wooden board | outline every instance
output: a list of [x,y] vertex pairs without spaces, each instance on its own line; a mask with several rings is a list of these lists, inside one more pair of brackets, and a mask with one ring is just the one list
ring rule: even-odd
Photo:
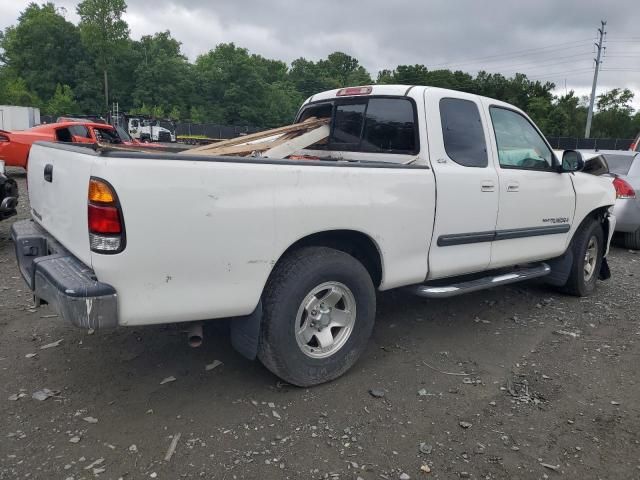
[[[221,153],[215,150],[221,150],[227,147],[243,144],[265,138],[273,136],[296,132],[307,131],[329,123],[329,119],[317,119],[312,117],[303,122],[297,124],[289,125],[248,135],[243,136],[209,145],[200,146],[183,153],[187,154],[218,155],[225,155]],[[253,148],[253,150],[260,150],[260,148]]]
[[295,137],[296,138],[286,140],[278,145],[274,145],[268,150],[262,154],[263,157],[270,158],[285,158],[300,150],[310,146],[328,137],[330,133],[330,129],[328,125],[324,125]]

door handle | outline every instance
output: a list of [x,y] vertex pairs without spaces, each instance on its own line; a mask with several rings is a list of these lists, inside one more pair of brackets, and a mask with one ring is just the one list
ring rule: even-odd
[[507,192],[515,192],[519,191],[519,183],[517,182],[513,182],[508,184],[507,185]]
[[491,181],[484,181],[483,183],[482,181],[481,190],[483,192],[491,192],[495,191],[495,184]]
[[53,169],[53,165],[51,164],[46,164],[44,168],[44,180],[51,183],[52,181]]

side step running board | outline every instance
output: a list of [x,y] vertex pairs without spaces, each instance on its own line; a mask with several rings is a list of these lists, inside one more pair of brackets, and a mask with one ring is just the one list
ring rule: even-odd
[[523,267],[516,269],[511,272],[487,276],[478,279],[458,282],[447,285],[434,286],[426,285],[416,285],[407,288],[415,294],[419,296],[430,298],[446,298],[493,287],[541,277],[549,274],[551,270],[548,264],[542,263],[528,267]]

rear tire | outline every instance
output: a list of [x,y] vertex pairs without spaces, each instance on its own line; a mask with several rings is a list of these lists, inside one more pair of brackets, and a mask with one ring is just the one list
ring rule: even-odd
[[604,234],[599,222],[593,219],[589,219],[580,226],[573,239],[570,247],[573,253],[573,262],[568,280],[563,289],[567,293],[579,297],[590,295],[594,291],[596,283],[598,279],[603,257],[604,249]]
[[375,289],[369,273],[359,261],[344,252],[324,247],[305,247],[290,253],[279,262],[272,273],[263,294],[263,316],[258,353],[259,360],[273,373],[289,383],[303,387],[320,384],[339,377],[355,363],[366,347],[374,325],[376,302]]
[[636,250],[640,250],[640,228],[633,232],[624,233],[623,240],[623,244],[625,248]]

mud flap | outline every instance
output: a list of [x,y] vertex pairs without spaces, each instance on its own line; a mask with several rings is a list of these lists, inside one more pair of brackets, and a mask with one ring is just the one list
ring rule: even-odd
[[230,322],[230,329],[231,343],[234,349],[249,360],[254,360],[257,356],[261,322],[262,320],[262,303],[260,302],[254,311],[248,316],[232,318]]
[[607,280],[611,278],[611,274],[607,259],[606,257],[602,259],[602,261],[598,278],[601,280]]
[[573,262],[573,253],[570,247],[562,256],[553,259],[545,262],[551,267],[551,273],[544,278],[545,282],[551,285],[559,287],[563,286],[567,283]]

